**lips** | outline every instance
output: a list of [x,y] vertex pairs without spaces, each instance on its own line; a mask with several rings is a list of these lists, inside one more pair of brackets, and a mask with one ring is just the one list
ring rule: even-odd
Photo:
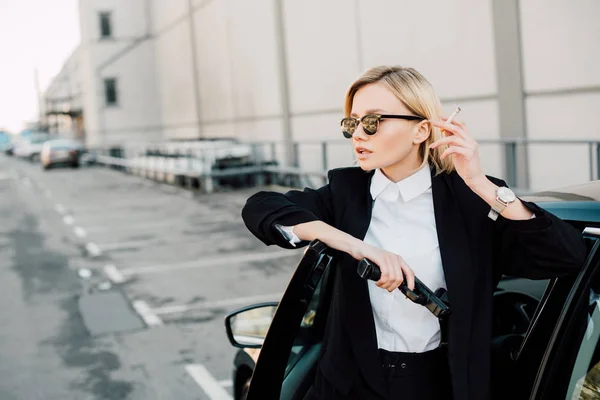
[[361,147],[357,147],[356,149],[355,147],[355,152],[356,152],[359,158],[363,158],[373,153],[372,152],[366,149]]

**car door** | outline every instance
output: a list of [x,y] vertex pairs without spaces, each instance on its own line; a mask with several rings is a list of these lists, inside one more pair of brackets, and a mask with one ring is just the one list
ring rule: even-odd
[[259,400],[280,399],[291,400],[302,399],[308,390],[313,380],[328,311],[332,279],[328,279],[330,268],[335,261],[335,251],[329,248],[322,242],[315,240],[307,248],[279,304],[261,348],[260,356],[256,364],[247,397],[248,400]]
[[530,395],[530,399],[600,399],[600,228],[586,229],[585,235],[593,242],[592,249],[584,266],[576,280],[564,306],[553,331],[547,348],[538,370],[537,377]]

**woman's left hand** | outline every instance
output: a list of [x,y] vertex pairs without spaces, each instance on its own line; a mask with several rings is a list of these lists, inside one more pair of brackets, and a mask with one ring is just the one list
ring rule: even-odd
[[440,155],[442,159],[452,155],[452,160],[458,174],[465,182],[469,186],[476,181],[486,177],[480,165],[480,160],[477,142],[471,137],[464,123],[454,120],[449,124],[446,117],[442,117],[441,121],[429,120],[432,125],[442,129],[445,136],[431,144],[430,148],[435,149],[442,145],[446,145],[450,146]]

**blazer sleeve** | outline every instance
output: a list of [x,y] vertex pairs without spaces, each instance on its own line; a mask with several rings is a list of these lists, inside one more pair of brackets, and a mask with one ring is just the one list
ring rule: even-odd
[[[507,275],[532,279],[545,279],[564,276],[577,273],[584,264],[587,254],[587,247],[581,233],[572,226],[533,203],[521,200],[525,207],[535,214],[535,218],[527,220],[509,220],[500,215],[494,226],[494,258],[502,273]],[[494,177],[493,181],[499,186],[507,186],[505,182]]]
[[334,171],[328,171],[328,184],[316,190],[307,188],[302,191],[296,190],[289,191],[285,194],[271,191],[261,191],[251,196],[247,201],[241,212],[243,221],[252,234],[267,245],[277,245],[281,247],[291,249],[305,246],[309,242],[303,241],[294,246],[281,235],[274,225],[290,226],[318,220],[333,225],[333,218],[331,184]]

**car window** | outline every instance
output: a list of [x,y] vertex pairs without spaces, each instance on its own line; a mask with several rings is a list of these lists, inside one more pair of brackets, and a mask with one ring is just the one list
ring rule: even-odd
[[577,355],[571,374],[567,399],[600,399],[600,295],[599,291],[600,287],[590,289],[589,295],[589,304],[585,321],[585,329],[582,329],[583,333],[581,340],[575,347],[578,348]]
[[45,137],[33,137],[32,139],[31,137],[30,143],[35,144],[40,144],[45,143],[48,139]]
[[295,338],[288,360],[286,370],[286,374],[291,371],[296,363],[301,357],[304,352],[319,340],[318,332],[315,331],[314,327],[319,313],[323,308],[323,304],[324,300],[322,295],[328,279],[330,268],[328,268],[324,273],[320,281],[317,285],[309,303],[306,311],[301,321],[299,333]]

